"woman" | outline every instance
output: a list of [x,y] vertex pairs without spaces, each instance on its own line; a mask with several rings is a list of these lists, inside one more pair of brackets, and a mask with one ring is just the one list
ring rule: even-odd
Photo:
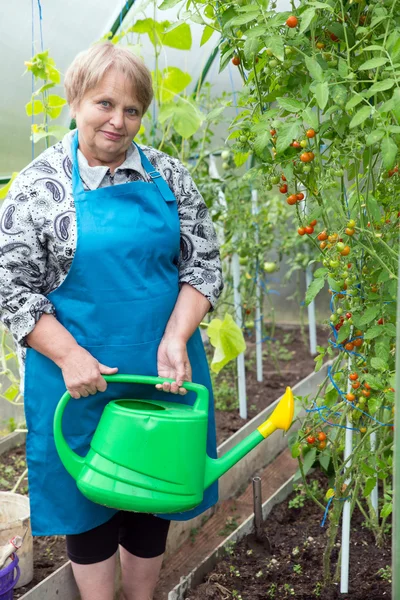
[[[215,484],[206,491],[203,503],[191,511],[162,518],[154,515],[120,512],[90,502],[82,496],[59,460],[51,433],[55,405],[67,387],[73,399],[64,415],[63,428],[70,447],[84,456],[105,404],[116,397],[164,397],[163,391],[184,396],[183,382],[193,380],[211,388],[206,358],[198,329],[199,322],[214,305],[222,289],[221,267],[215,233],[206,206],[186,169],[177,160],[149,147],[138,147],[133,142],[152,97],[151,77],[143,63],[129,52],[106,41],[78,55],[65,75],[66,97],[78,127],[28,165],[16,179],[2,208],[0,247],[1,320],[13,334],[23,366],[25,352],[25,408],[28,431],[27,450],[32,527],[33,535],[66,535],[68,556],[83,600],[109,600],[113,599],[116,552],[119,544],[124,600],[148,600],[152,597],[161,564],[170,520],[186,520],[204,511],[218,500]],[[106,383],[102,375],[119,372],[173,378],[173,384],[164,383],[153,388]],[[215,427],[211,393],[207,444],[209,456],[216,457]],[[178,400],[193,403],[191,392]]]

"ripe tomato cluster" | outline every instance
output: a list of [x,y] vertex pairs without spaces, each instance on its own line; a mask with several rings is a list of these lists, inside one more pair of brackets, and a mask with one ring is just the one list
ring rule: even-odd
[[302,236],[306,234],[311,235],[313,232],[314,234],[314,228],[316,224],[317,226],[317,220],[315,219],[309,223],[309,225],[299,227],[297,231],[298,231],[298,234]]
[[327,444],[327,437],[325,431],[321,431],[316,434],[316,436],[312,435],[309,435],[306,439],[307,443],[310,445],[315,445],[317,442],[317,447],[320,451],[321,450],[325,449]]

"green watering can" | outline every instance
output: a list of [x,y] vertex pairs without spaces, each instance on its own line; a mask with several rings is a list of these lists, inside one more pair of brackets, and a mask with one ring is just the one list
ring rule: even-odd
[[[95,503],[122,510],[152,513],[173,513],[189,510],[202,502],[204,490],[208,487],[265,438],[278,429],[288,430],[293,419],[294,407],[293,393],[289,387],[271,416],[253,432],[219,459],[213,459],[206,455],[209,392],[205,386],[187,382],[183,386],[186,390],[194,392],[198,395],[193,406],[180,403],[154,400],[119,399],[109,402],[106,406],[91,442],[90,450],[85,457],[78,456],[68,445],[62,433],[62,419],[65,408],[71,397],[68,391],[63,395],[56,409],[54,420],[54,437],[57,450],[64,466],[76,481],[81,493]],[[117,374],[103,377],[109,383],[134,383],[154,385],[173,380],[156,377]]]

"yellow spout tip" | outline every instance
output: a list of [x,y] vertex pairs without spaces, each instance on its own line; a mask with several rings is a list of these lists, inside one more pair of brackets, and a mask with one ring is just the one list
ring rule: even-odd
[[285,393],[275,409],[268,419],[261,425],[257,429],[265,439],[266,438],[277,429],[288,430],[292,423],[294,415],[294,396],[291,388],[287,386]]
[[270,418],[273,422],[276,428],[282,429],[287,432],[292,423],[294,415],[294,397],[292,389],[289,387],[287,387],[284,395],[278,404],[278,405],[272,414]]

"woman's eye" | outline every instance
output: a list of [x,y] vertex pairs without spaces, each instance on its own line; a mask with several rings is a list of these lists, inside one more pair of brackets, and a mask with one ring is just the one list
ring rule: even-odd
[[101,101],[100,104],[105,107],[108,107],[110,103],[107,101]]
[[137,110],[135,109],[128,109],[128,114],[132,116],[136,115],[137,114]]

